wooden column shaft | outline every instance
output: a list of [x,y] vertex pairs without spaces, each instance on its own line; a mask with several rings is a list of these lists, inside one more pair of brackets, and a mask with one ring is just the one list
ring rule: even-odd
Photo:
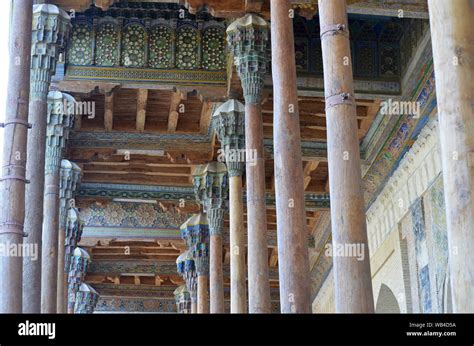
[[245,254],[244,232],[243,215],[243,205],[242,176],[231,176],[230,181],[229,195],[230,205],[229,215],[230,223],[230,249],[231,253],[230,257],[231,293],[231,313],[247,313],[246,304],[247,297],[246,290]]
[[57,309],[57,290],[58,256],[59,211],[59,168],[51,174],[47,174],[45,178],[44,211],[43,234],[42,269],[42,294],[41,299],[42,309],[42,313],[56,313]]
[[57,281],[57,313],[67,313],[67,275],[64,271],[65,263],[65,238],[66,232],[63,225],[61,225],[59,230],[58,239],[58,258]]
[[208,276],[206,275],[201,275],[199,276],[198,277],[198,291],[197,296],[198,294],[197,303],[197,313],[209,313],[208,292]]
[[41,313],[41,271],[42,263],[41,259],[42,243],[43,206],[44,184],[45,152],[45,143],[47,124],[47,95],[44,95],[44,99],[40,100],[30,100],[29,109],[29,122],[33,125],[28,137],[27,176],[31,183],[26,186],[26,194],[28,197],[25,202],[25,233],[29,234],[25,239],[25,243],[38,247],[38,258],[34,259],[30,257],[23,257],[23,313]]
[[[15,0],[12,6],[10,32],[9,77],[8,81],[5,123],[9,123],[3,130],[3,139],[2,180],[0,184],[0,245],[12,244],[22,245],[23,241],[23,229],[25,213],[25,174],[27,139],[28,106],[30,85],[30,59],[32,37],[31,30],[33,0]],[[22,284],[23,258],[16,256],[0,256],[0,313],[22,313]]]
[[474,180],[474,45],[472,23],[474,16],[474,2],[467,0],[428,0],[430,18],[434,65],[436,80],[436,93],[439,122],[440,143],[443,171],[449,250],[449,272],[453,303],[453,313],[474,313],[474,199],[473,194]]
[[248,247],[248,276],[249,298],[249,313],[267,313],[271,312],[268,262],[266,210],[264,152],[263,143],[263,128],[261,108],[260,104],[246,103],[245,108],[245,127],[246,147],[247,151],[256,150],[256,162],[246,162],[247,209]]
[[223,242],[222,235],[211,235],[210,238],[210,313],[224,313],[224,296],[223,273]]
[[311,313],[309,266],[304,193],[304,186],[297,91],[293,30],[292,20],[289,15],[290,7],[289,1],[271,0],[271,35],[273,39],[272,46],[272,67],[274,98],[274,132],[275,186],[278,244],[279,279],[281,312]]
[[[333,257],[335,288],[336,312],[367,313],[374,312],[374,306],[366,226],[364,196],[362,188],[360,154],[355,101],[350,104],[336,103],[331,106],[326,102],[329,177],[331,202],[331,219],[333,248],[342,245],[350,244],[363,247],[364,256],[363,260],[347,254]],[[345,31],[328,31],[322,38],[325,93],[326,98],[347,93],[353,98],[354,94],[350,46],[348,32],[348,24],[345,0],[319,0],[319,10],[321,32],[340,24],[344,25]],[[343,63],[349,61],[348,65]]]

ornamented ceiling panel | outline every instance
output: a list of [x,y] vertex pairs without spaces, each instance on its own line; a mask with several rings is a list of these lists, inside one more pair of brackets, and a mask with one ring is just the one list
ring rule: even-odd
[[226,60],[225,26],[223,22],[213,19],[207,14],[192,15],[180,6],[154,3],[133,4],[117,3],[105,12],[93,7],[82,13],[77,13],[72,21],[73,28],[67,54],[66,79],[75,80],[91,79],[98,80],[162,82],[176,84],[225,84],[226,76],[225,72]]

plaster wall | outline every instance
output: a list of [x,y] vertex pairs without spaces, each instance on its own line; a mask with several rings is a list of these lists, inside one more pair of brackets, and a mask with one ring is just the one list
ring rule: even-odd
[[[366,214],[367,221],[374,299],[377,312],[430,313],[449,311],[450,301],[446,282],[449,274],[447,268],[448,255],[443,185],[437,120],[433,119],[424,128],[410,150],[401,161],[398,167]],[[330,273],[318,293],[313,303],[313,312],[335,312],[333,275]]]

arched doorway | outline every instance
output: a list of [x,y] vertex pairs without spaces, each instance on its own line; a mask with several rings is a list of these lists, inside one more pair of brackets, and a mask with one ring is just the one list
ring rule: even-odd
[[377,300],[375,313],[400,313],[400,309],[396,298],[392,291],[389,287],[384,284],[382,284]]

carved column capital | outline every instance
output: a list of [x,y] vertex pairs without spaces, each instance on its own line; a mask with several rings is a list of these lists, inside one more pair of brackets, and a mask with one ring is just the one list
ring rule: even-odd
[[186,240],[186,242],[190,256],[194,259],[194,263],[197,276],[208,275],[209,269],[209,234],[210,236],[207,214],[201,213],[192,215],[185,223],[183,223],[180,228],[181,232],[181,237]]
[[182,276],[186,283],[186,286],[189,292],[197,292],[197,274],[196,269],[195,262],[192,256],[192,251],[188,250],[179,255],[176,261],[178,273]]
[[228,208],[228,176],[225,164],[218,162],[211,162],[210,164],[198,166],[193,173],[195,195],[197,200],[203,207],[204,211],[207,215],[211,235],[220,235],[223,231],[223,222],[225,213]]
[[78,291],[80,286],[84,279],[88,266],[90,262],[90,257],[88,253],[83,248],[76,247],[73,254],[68,277],[68,311],[73,311],[75,306],[76,294]]
[[63,10],[54,5],[48,4],[39,4],[33,6],[32,36],[30,92],[30,101],[46,101],[48,91],[52,76],[55,72],[59,55],[65,45],[66,39],[70,30],[70,16]]
[[67,212],[70,207],[75,207],[70,202],[73,198],[79,182],[80,181],[81,171],[80,167],[74,163],[64,159],[61,160],[60,175],[60,196],[60,230],[66,226]]
[[209,243],[198,243],[193,246],[192,251],[192,255],[194,259],[195,263],[196,270],[197,276],[205,276],[209,275]]
[[180,226],[181,238],[185,240],[188,248],[192,248],[195,245],[199,243],[209,243],[209,229],[208,220],[206,214],[202,213],[197,213],[199,214],[194,214],[188,219]]
[[269,27],[267,22],[260,17],[254,14],[248,14],[243,17],[233,22],[227,29],[227,39],[234,57],[234,63],[236,66],[238,74],[241,80],[246,103],[260,103],[264,84],[264,80],[267,69],[268,56],[267,51],[267,45],[269,38]]
[[177,307],[177,312],[180,313],[190,313],[191,311],[191,302],[192,298],[190,293],[187,289],[185,285],[180,286],[174,290],[174,294]]
[[213,115],[212,124],[215,129],[223,151],[218,157],[224,156],[228,172],[230,177],[237,176],[242,176],[245,165],[245,119],[245,108],[243,104],[236,100],[230,99],[218,108],[216,110]]
[[74,207],[70,207],[67,212],[65,232],[65,253],[64,272],[69,273],[71,268],[73,257],[74,250],[79,242],[80,241],[84,224],[80,217],[78,209]]
[[57,91],[53,91],[48,94],[47,124],[46,144],[45,174],[54,174],[59,171],[61,162],[61,157],[68,138],[70,129],[73,127],[74,121],[74,112],[72,111],[73,107],[67,105],[75,102],[74,98],[67,94]]
[[75,301],[74,314],[92,314],[97,304],[99,297],[98,292],[91,286],[85,283],[82,283],[79,288],[76,294]]

